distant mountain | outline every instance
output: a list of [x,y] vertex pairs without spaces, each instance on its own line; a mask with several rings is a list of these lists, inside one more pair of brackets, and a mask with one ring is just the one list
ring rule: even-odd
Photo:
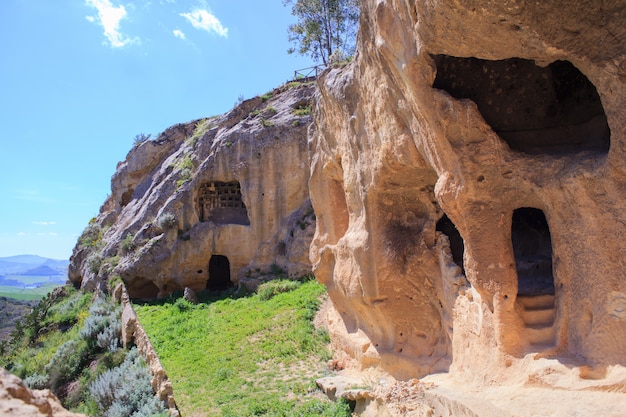
[[59,275],[59,271],[52,268],[46,265],[42,265],[35,268],[29,270],[21,274],[22,275],[37,276],[54,276]]
[[41,257],[34,255],[17,255],[19,256],[0,257],[0,275],[34,275],[38,276],[43,275],[49,276],[56,275],[67,275],[68,260],[59,260]]

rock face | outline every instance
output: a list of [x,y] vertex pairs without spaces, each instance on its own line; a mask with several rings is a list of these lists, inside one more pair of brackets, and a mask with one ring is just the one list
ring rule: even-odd
[[253,278],[273,270],[281,270],[293,276],[311,272],[308,250],[314,231],[315,218],[308,197],[309,168],[307,142],[307,127],[312,120],[311,103],[314,85],[291,83],[260,97],[244,101],[225,115],[172,126],[153,141],[146,141],[134,147],[112,177],[112,193],[78,242],[71,259],[70,278],[73,283],[87,289],[104,284],[110,276],[119,275],[125,282],[131,297],[148,298],[160,297],[187,287],[197,292],[206,289],[223,289],[247,277]]
[[580,370],[582,379],[603,379],[611,365],[626,365],[626,239],[626,213],[624,199],[626,192],[626,5],[622,2],[599,3],[592,1],[554,2],[484,1],[363,0],[357,56],[347,68],[329,70],[319,81],[314,129],[311,136],[311,198],[318,220],[310,254],[317,278],[326,284],[337,312],[331,327],[331,340],[366,365],[380,365],[397,377],[408,378],[446,371],[478,381],[530,381],[521,361],[528,356],[555,358]]
[[70,412],[63,408],[58,399],[48,390],[31,390],[26,387],[21,380],[4,369],[0,367],[0,415],[7,417],[85,417],[85,415]]

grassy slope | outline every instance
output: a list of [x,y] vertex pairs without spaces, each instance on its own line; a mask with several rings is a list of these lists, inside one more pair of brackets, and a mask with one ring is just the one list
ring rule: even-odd
[[187,417],[224,415],[229,416],[264,415],[286,416],[293,415],[330,416],[349,415],[344,404],[333,404],[324,399],[313,399],[311,394],[315,389],[313,378],[321,376],[326,372],[325,362],[330,356],[326,346],[328,339],[326,334],[314,329],[311,321],[319,305],[320,296],[324,293],[324,286],[310,280],[291,292],[279,294],[265,302],[257,295],[237,299],[227,298],[194,306],[181,299],[157,305],[136,306],[137,313],[173,383],[174,390],[182,415]]

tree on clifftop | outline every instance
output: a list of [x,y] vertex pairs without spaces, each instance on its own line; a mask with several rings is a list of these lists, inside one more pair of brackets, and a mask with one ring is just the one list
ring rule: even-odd
[[359,0],[283,0],[284,5],[292,5],[291,13],[298,18],[298,23],[289,26],[289,40],[296,46],[288,50],[289,53],[297,53],[303,55],[308,55],[316,62],[322,61],[325,66],[331,61],[331,56],[335,55],[351,56],[354,52],[359,13]]

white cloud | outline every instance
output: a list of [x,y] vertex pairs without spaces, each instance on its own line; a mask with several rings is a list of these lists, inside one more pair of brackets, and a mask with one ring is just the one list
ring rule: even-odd
[[222,24],[210,11],[203,9],[195,9],[188,13],[179,14],[188,20],[194,28],[215,33],[220,36],[226,38],[228,35],[228,28],[225,28]]
[[19,232],[18,231],[17,236],[25,236],[28,235],[24,232]]
[[98,13],[97,17],[93,16],[86,16],[87,20],[102,25],[104,29],[104,34],[113,48],[122,47],[126,45],[138,42],[138,38],[129,38],[123,35],[120,31],[120,21],[126,18],[127,14],[125,7],[122,5],[116,7],[112,5],[111,0],[86,0],[86,5],[97,9]]
[[172,32],[174,36],[183,40],[187,39],[186,38],[186,35],[181,30],[175,29],[177,30],[173,30]]

